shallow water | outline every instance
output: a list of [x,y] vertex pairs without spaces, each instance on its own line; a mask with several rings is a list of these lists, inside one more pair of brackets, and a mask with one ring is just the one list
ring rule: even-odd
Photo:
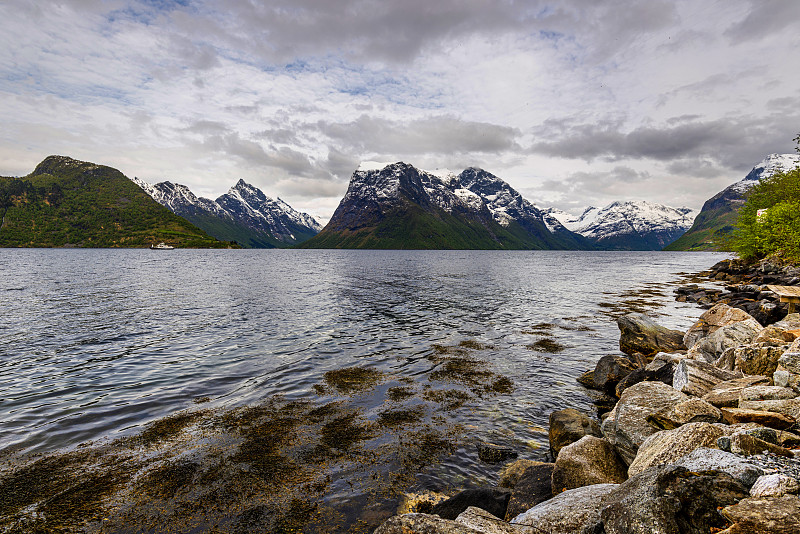
[[[187,407],[200,397],[211,398],[203,407],[225,407],[253,403],[280,394],[289,399],[331,400],[336,394],[315,391],[326,371],[357,365],[388,372],[392,379],[354,401],[368,417],[375,417],[388,389],[406,380],[419,381],[431,371],[434,345],[452,346],[465,342],[485,345],[479,352],[495,372],[513,379],[513,393],[474,399],[446,416],[468,430],[461,447],[441,465],[421,477],[423,487],[495,480],[497,468],[479,463],[470,440],[481,439],[511,445],[524,457],[543,458],[547,450],[547,418],[551,411],[568,406],[591,410],[590,400],[574,379],[605,354],[618,352],[618,330],[611,316],[625,300],[644,306],[665,326],[684,329],[703,312],[693,305],[674,302],[671,283],[680,278],[676,273],[702,271],[726,256],[722,254],[645,252],[473,251],[178,250],[167,252],[143,250],[0,250],[0,363],[0,448],[41,452],[73,447],[88,440],[133,434],[151,421]],[[651,293],[623,296],[649,289]]]

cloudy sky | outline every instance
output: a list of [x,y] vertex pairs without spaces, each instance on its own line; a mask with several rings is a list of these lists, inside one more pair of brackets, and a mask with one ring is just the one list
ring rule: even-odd
[[0,7],[0,175],[26,175],[47,155],[60,154],[112,166],[152,183],[165,180],[186,184],[199,195],[215,198],[241,178],[325,221],[334,212],[359,161],[404,161],[426,169],[479,166],[503,178],[537,205],[573,210],[618,199],[638,199],[699,208],[706,199],[743,176],[768,153],[795,151],[793,139],[800,131],[800,2],[796,0],[552,0],[72,0],[3,0]]

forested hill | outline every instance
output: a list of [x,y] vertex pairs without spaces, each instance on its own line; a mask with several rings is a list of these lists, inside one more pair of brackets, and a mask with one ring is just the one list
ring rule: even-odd
[[228,247],[229,243],[220,242],[158,203],[117,169],[60,156],[50,156],[41,162],[30,175],[20,178],[0,177],[0,247],[146,247],[153,243],[163,242],[178,247]]

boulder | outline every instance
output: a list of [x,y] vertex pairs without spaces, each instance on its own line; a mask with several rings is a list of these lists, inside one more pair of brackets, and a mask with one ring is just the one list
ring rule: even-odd
[[477,445],[478,456],[480,460],[486,463],[495,464],[511,459],[516,458],[518,455],[516,451],[509,447],[488,442],[477,442],[476,447]]
[[790,345],[787,349],[780,357],[778,361],[784,369],[791,373],[800,374],[800,340],[797,340]]
[[425,514],[413,513],[411,514],[405,514],[391,517],[378,527],[373,534],[486,534],[481,531],[476,530],[458,522],[450,520],[446,520],[439,517]]
[[754,497],[781,497],[788,494],[797,494],[800,490],[800,482],[796,479],[786,475],[777,473],[760,476],[750,490],[750,495]]
[[619,486],[615,484],[599,484],[566,491],[559,494],[547,501],[541,503],[514,518],[510,524],[525,525],[524,533],[531,534],[538,532],[546,532],[550,534],[573,534],[581,532],[584,528],[596,523],[601,504],[600,500]]
[[792,494],[777,498],[767,497],[749,497],[722,509],[720,514],[735,525],[719,533],[734,534],[795,534],[800,532],[800,498]]
[[552,476],[555,464],[541,464],[536,466],[532,466],[526,469],[515,486],[508,504],[505,517],[507,522],[520,514],[542,502],[552,498],[553,494],[552,489]]
[[453,520],[470,506],[476,507],[484,510],[499,518],[504,518],[509,499],[511,495],[511,491],[497,488],[477,488],[464,490],[444,501],[433,506],[431,514],[437,515],[444,519],[448,519]]
[[617,383],[637,368],[636,364],[630,360],[624,357],[615,355],[607,355],[600,358],[596,365],[594,372],[594,386],[596,389],[613,392]]
[[621,332],[620,341],[620,350],[627,354],[640,353],[646,356],[652,356],[660,352],[674,352],[687,349],[683,342],[684,336],[680,331],[668,329],[655,323],[648,316],[638,313],[631,313],[618,318],[617,323]]
[[677,366],[675,371],[672,385],[677,390],[690,395],[701,397],[710,391],[720,383],[740,377],[741,375],[737,373],[720,369],[708,363],[699,361],[686,359],[681,361]]
[[663,414],[667,418],[678,423],[680,425],[699,422],[716,423],[722,419],[722,414],[720,410],[711,404],[699,398],[694,397],[677,404]]
[[554,469],[552,473],[552,488],[554,495],[567,490],[595,484],[618,483],[624,482],[627,478],[627,467],[618,456],[613,446],[604,439],[591,436],[586,436],[579,440],[561,449],[556,460]]
[[748,375],[758,375],[771,377],[778,367],[780,357],[786,352],[787,345],[778,346],[765,344],[750,344],[752,345],[740,346],[734,349],[733,353],[735,360],[735,368]]
[[709,471],[711,470],[724,472],[730,475],[746,488],[751,487],[754,483],[764,472],[763,468],[739,455],[713,448],[701,447],[674,461],[673,465],[681,466],[693,472]]
[[700,359],[709,363],[718,360],[727,349],[734,348],[750,344],[762,328],[760,324],[752,318],[748,320],[737,322],[724,326],[718,329],[712,334],[699,340],[696,344],[691,347],[689,351],[689,356],[695,359]]
[[729,424],[752,422],[764,426],[780,430],[787,429],[795,424],[794,418],[781,413],[755,410],[743,408],[723,408],[721,409],[724,420]]
[[[754,321],[753,317],[742,310],[720,303],[703,313],[695,324],[688,329],[683,338],[684,345],[688,348],[692,347],[701,339],[706,337],[712,334],[722,327],[733,323],[752,320]],[[760,332],[761,327],[757,328]]]
[[676,364],[666,361],[660,360],[654,365],[649,365],[644,368],[637,368],[620,381],[616,386],[615,392],[617,397],[621,396],[625,389],[633,385],[643,381],[659,381],[671,385]]
[[518,527],[498,520],[491,514],[479,508],[469,507],[461,514],[456,518],[455,522],[464,526],[478,531],[484,534],[522,534],[523,531]]
[[706,534],[727,525],[717,508],[732,504],[748,496],[747,490],[730,475],[720,472],[710,472],[694,473],[680,466],[666,465],[651,468],[633,477],[612,491],[602,499],[599,524],[595,526],[594,531],[610,534]]
[[787,330],[781,327],[777,323],[766,327],[754,338],[753,343],[759,344],[763,343],[765,344],[782,345],[793,342],[798,337],[797,330]]
[[667,410],[678,403],[689,399],[686,395],[661,382],[641,382],[625,390],[619,401],[601,427],[604,436],[615,448],[625,463],[630,464],[634,459],[639,446],[651,435],[658,430],[647,422],[647,416]]
[[594,370],[589,370],[580,375],[576,380],[582,385],[588,388],[594,388]]
[[760,439],[754,436],[744,433],[739,433],[730,436],[730,452],[746,456],[754,456],[768,452],[772,454],[789,458],[794,458],[793,453],[789,450]]
[[739,401],[781,400],[797,398],[798,394],[792,389],[778,386],[760,385],[762,386],[754,386],[742,389],[740,392]]
[[744,377],[735,379],[719,383],[712,388],[709,392],[702,396],[702,399],[717,407],[737,407],[741,390],[751,386],[762,385],[769,385],[769,379],[762,376],[746,376]]
[[637,456],[629,466],[628,475],[633,476],[655,465],[672,463],[698,448],[706,448],[715,447],[717,439],[725,435],[725,431],[717,425],[702,423],[689,423],[673,430],[666,430],[653,434],[640,446]]
[[741,401],[739,405],[741,409],[779,413],[791,418],[796,421],[800,420],[800,399],[787,399],[783,400],[748,401]]
[[527,459],[519,459],[507,465],[501,470],[498,485],[499,487],[513,489],[520,479],[526,469],[529,467],[544,465],[549,465],[551,471],[554,464],[541,462]]
[[548,433],[551,451],[554,457],[558,455],[560,450],[565,446],[577,441],[587,435],[601,437],[602,433],[599,423],[585,414],[573,408],[569,408],[553,412],[549,415],[549,429]]

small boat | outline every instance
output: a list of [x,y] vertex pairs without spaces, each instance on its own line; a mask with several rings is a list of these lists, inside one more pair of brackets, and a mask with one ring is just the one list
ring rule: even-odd
[[160,244],[155,245],[151,244],[150,249],[153,250],[172,250],[175,248],[172,246],[168,245],[163,242],[158,243]]

